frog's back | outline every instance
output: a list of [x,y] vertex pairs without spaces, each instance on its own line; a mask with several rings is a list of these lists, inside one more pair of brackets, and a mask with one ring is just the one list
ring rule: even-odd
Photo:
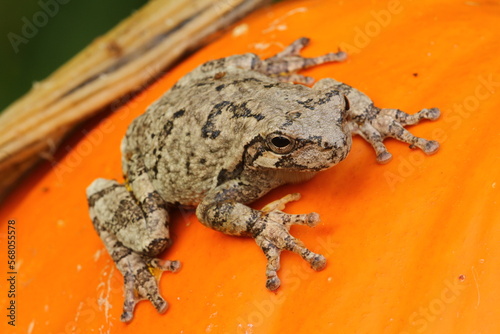
[[[142,162],[155,188],[167,202],[174,204],[197,205],[208,190],[212,189],[225,178],[235,175],[241,171],[244,147],[266,124],[271,115],[265,105],[267,101],[273,100],[273,94],[292,85],[282,83],[259,73],[232,68],[228,68],[221,72],[214,71],[193,76],[193,72],[183,78],[131,124],[124,139],[122,147],[124,174],[128,175],[139,168],[138,164]],[[136,155],[136,159],[129,159],[132,155]]]

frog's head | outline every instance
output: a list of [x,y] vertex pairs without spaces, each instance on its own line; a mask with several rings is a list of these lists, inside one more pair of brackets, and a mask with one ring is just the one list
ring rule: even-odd
[[255,137],[247,146],[245,157],[245,164],[251,168],[260,168],[310,172],[323,170],[333,166],[345,159],[351,148],[351,134],[347,127],[346,119],[349,102],[345,96],[336,91],[326,102],[308,105],[301,108],[286,112],[276,116],[266,129]]

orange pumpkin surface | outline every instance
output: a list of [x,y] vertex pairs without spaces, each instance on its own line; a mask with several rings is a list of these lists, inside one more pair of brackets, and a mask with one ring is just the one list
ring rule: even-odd
[[[500,13],[497,1],[437,1],[336,1],[304,0],[283,2],[246,17],[236,28],[177,66],[135,99],[106,118],[83,127],[58,153],[57,163],[44,163],[15,190],[0,209],[2,281],[0,295],[2,333],[204,333],[500,333],[499,283],[500,273],[500,138],[499,134],[500,86]],[[320,212],[323,221],[315,228],[292,226],[292,233],[313,250],[328,257],[327,269],[315,273],[299,256],[286,252],[282,254],[281,287],[275,294],[265,289],[265,258],[252,239],[226,236],[200,225],[192,212],[175,213],[172,219],[173,245],[162,258],[179,260],[184,264],[179,273],[164,273],[159,287],[171,308],[160,316],[149,302],[140,303],[130,324],[119,323],[123,299],[122,278],[93,228],[88,215],[84,188],[96,177],[121,179],[119,143],[129,123],[183,75],[209,59],[250,52],[269,57],[300,36],[311,37],[312,44],[302,52],[308,57],[343,48],[350,54],[345,63],[324,65],[304,72],[316,78],[332,77],[364,91],[381,107],[395,107],[413,113],[424,107],[440,107],[443,115],[437,122],[425,122],[410,129],[414,134],[441,142],[441,150],[431,158],[391,139],[386,142],[394,158],[388,165],[376,165],[373,149],[358,137],[347,160],[305,183],[278,188],[254,204],[254,208],[292,192],[301,192],[302,200],[287,205],[287,213]],[[7,244],[7,221],[14,218],[17,239],[16,326],[8,326]]]

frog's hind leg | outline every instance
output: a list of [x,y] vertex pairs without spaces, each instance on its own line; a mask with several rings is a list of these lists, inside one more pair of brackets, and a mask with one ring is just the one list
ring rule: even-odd
[[114,262],[122,273],[124,277],[124,296],[125,298],[121,317],[121,321],[126,322],[132,320],[135,307],[138,302],[144,299],[148,299],[160,313],[164,313],[168,307],[168,303],[164,300],[159,291],[158,284],[162,271],[177,271],[179,267],[178,261],[164,261],[141,255],[124,246],[114,235],[105,229],[101,228],[98,232]]
[[272,57],[265,59],[261,59],[256,54],[250,53],[235,55],[206,62],[188,74],[177,83],[177,85],[189,84],[194,76],[196,78],[207,73],[211,73],[216,78],[225,73],[225,69],[232,66],[247,70],[252,70],[274,78],[283,82],[294,82],[306,84],[310,84],[314,83],[315,79],[296,73],[300,70],[330,62],[338,62],[343,61],[347,58],[347,54],[341,51],[310,58],[301,56],[300,52],[309,42],[308,38],[303,37],[296,40],[282,51]]
[[313,78],[301,75],[296,73],[297,71],[329,62],[337,62],[345,60],[347,58],[347,54],[341,51],[334,53],[329,53],[321,56],[309,58],[300,55],[300,51],[309,44],[309,38],[303,37],[298,39],[279,53],[272,57],[262,61],[260,71],[266,74],[277,78],[278,80],[286,82],[297,82],[307,84],[311,84],[315,81]]
[[125,299],[121,321],[128,321],[132,319],[135,306],[140,300],[148,299],[155,307],[161,313],[166,311],[168,304],[162,297],[158,288],[158,281],[163,271],[176,271],[180,266],[178,261],[164,261],[154,258],[167,247],[170,242],[165,220],[162,224],[151,224],[151,213],[143,209],[147,207],[153,208],[156,204],[155,195],[151,194],[148,198],[140,203],[125,186],[115,181],[102,179],[96,179],[87,189],[90,215],[95,228],[116,265],[124,277]]

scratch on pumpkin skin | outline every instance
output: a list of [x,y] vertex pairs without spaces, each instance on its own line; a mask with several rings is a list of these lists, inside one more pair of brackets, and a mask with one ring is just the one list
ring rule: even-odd
[[106,321],[106,323],[110,323],[110,318],[109,311],[111,307],[111,305],[109,299],[111,292],[111,282],[114,272],[115,268],[112,264],[111,267],[110,265],[111,269],[108,273],[106,273],[107,278],[107,282],[102,281],[98,286],[98,290],[100,286],[104,287],[104,289],[100,294],[98,300],[99,307],[104,306],[104,313]]
[[[101,270],[100,281],[96,288],[97,293],[98,291],[97,304],[100,311],[104,311],[104,315],[105,321],[99,328],[99,333],[110,333],[111,329],[114,320],[109,311],[112,307],[110,300],[112,279],[115,271],[115,267],[112,263],[108,263],[102,271]],[[107,328],[104,327],[107,326]]]
[[98,249],[100,250],[96,251],[93,258],[94,258],[94,261],[97,261],[100,257],[103,250],[104,249]]
[[35,320],[32,320],[28,327],[27,332],[27,334],[31,334],[33,331],[35,324]]
[[471,267],[473,268],[471,268],[474,279],[475,284],[476,286],[478,298],[477,296],[477,303],[476,308],[479,307],[480,303],[480,291],[478,281],[477,273],[474,266]]
[[80,302],[80,305],[79,303],[75,316],[75,320],[74,318],[75,323],[77,322],[80,316],[80,314],[83,308],[84,304],[84,302]]
[[286,30],[287,28],[286,24],[281,24],[286,18],[298,13],[303,13],[308,11],[309,10],[305,7],[300,7],[293,9],[288,12],[284,15],[276,19],[272,22],[270,23],[269,27],[263,30],[262,33],[266,34],[277,30]]

